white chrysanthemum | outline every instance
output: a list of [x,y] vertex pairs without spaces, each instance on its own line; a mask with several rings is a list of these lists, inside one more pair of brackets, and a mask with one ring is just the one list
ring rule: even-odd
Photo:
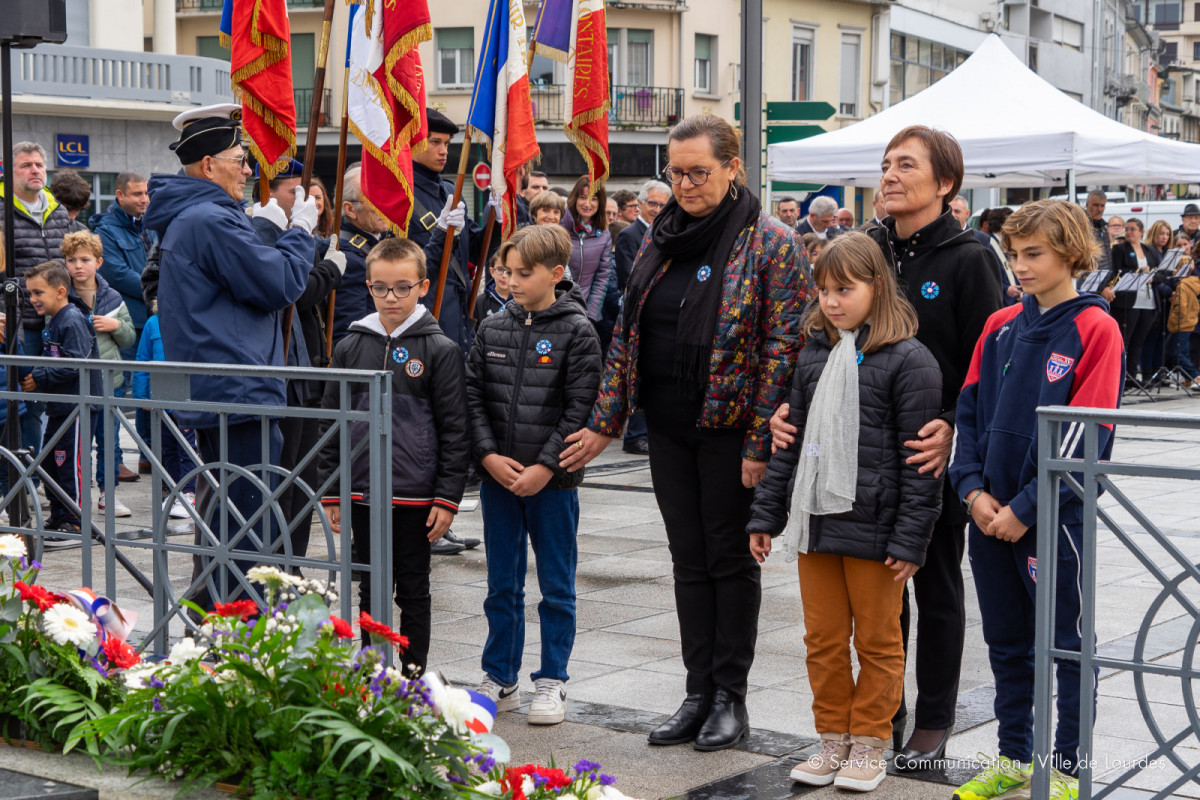
[[558,800],[580,800],[574,793],[567,792],[562,794],[558,796]]
[[0,557],[6,557],[15,560],[19,559],[27,555],[26,547],[21,537],[11,534],[0,535]]
[[466,723],[472,720],[475,716],[475,711],[469,693],[465,690],[455,687],[442,687],[432,692],[431,699],[435,708],[446,723],[460,734],[466,732]]
[[96,627],[84,612],[72,605],[60,602],[43,612],[42,619],[45,632],[56,643],[62,645],[71,645],[82,648],[96,636]]
[[142,663],[123,671],[122,676],[126,687],[132,690],[137,690],[145,688],[148,684],[149,679],[158,672],[159,668],[158,664],[148,663]]
[[536,790],[536,786],[529,775],[524,775],[522,778],[522,789],[525,795],[527,796],[531,794]]
[[207,651],[206,647],[199,645],[190,637],[185,637],[171,648],[168,658],[169,662],[173,664],[184,664],[193,660],[203,657]]
[[399,683],[404,680],[404,674],[399,670],[393,667],[387,667],[386,672],[387,677],[391,683]]
[[249,581],[271,586],[276,588],[280,588],[288,582],[286,574],[281,571],[277,568],[272,566],[256,566],[247,571],[246,576]]
[[474,787],[474,791],[481,794],[493,796],[500,796],[502,793],[502,789],[500,785],[497,781],[487,781]]
[[599,796],[601,800],[634,800],[612,786],[603,786]]

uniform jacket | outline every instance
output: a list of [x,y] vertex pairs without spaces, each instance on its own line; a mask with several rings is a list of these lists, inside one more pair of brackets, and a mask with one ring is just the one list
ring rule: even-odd
[[[335,344],[346,335],[351,324],[375,312],[374,303],[367,288],[365,260],[367,255],[380,238],[357,227],[348,218],[342,217],[338,249],[346,256],[347,266],[335,299],[333,336]],[[390,236],[390,232],[383,235]]]
[[494,283],[489,283],[477,300],[475,307],[475,317],[478,322],[503,310],[509,300],[500,296],[496,290]]
[[[1020,522],[1031,527],[1037,523],[1037,406],[1118,407],[1125,375],[1123,343],[1118,324],[1109,314],[1107,304],[1098,295],[1084,294],[1040,313],[1035,296],[1025,296],[1021,303],[991,315],[976,346],[957,409],[957,421],[949,474],[959,499],[981,487],[1011,509]],[[1079,457],[1084,446],[1081,423],[1064,424],[1061,457]],[[1080,523],[1083,504],[1064,483],[1060,493],[1063,524]],[[1098,457],[1106,460],[1112,453],[1113,427],[1102,426]]]
[[[802,238],[805,233],[816,233],[807,215],[796,227],[797,234]],[[829,226],[825,231],[827,240],[834,238],[846,230],[835,223]]]
[[1200,278],[1195,275],[1190,276],[1179,281],[1171,301],[1170,310],[1167,320],[1167,329],[1169,333],[1189,332],[1194,330],[1200,317],[1200,300],[1198,296],[1200,292]]
[[[915,452],[903,446],[941,409],[941,373],[931,353],[913,337],[864,355],[858,367],[860,415],[856,496],[851,511],[833,515],[814,515],[811,520],[809,550],[883,562],[888,556],[923,565],[927,546],[941,507],[943,479],[918,472],[918,466],[904,463]],[[773,455],[755,492],[748,532],[779,535],[787,524],[806,420],[818,383],[832,349],[826,332],[819,331],[799,353],[790,395],[789,419],[800,421],[796,444]],[[856,336],[860,347],[870,330],[865,325]]]
[[642,246],[644,238],[650,227],[640,216],[618,235],[614,250],[615,265],[617,274],[619,290],[623,293],[632,269],[634,261]]
[[[315,250],[313,238],[298,227],[282,232],[274,248],[262,244],[241,204],[213,182],[188,176],[159,174],[150,179],[151,204],[146,216],[146,225],[159,234],[161,251],[158,297],[162,338],[167,361],[276,367],[285,365],[279,314],[302,295],[311,269]],[[285,389],[283,379],[250,376],[238,377],[193,375],[190,380],[193,399],[226,404],[285,405]],[[178,411],[179,423],[189,427],[206,428],[218,425],[216,414]]]
[[573,217],[568,209],[561,223],[572,240],[572,253],[569,266],[571,278],[579,288],[584,298],[588,318],[594,322],[601,320],[609,275],[612,270],[613,254],[612,238],[608,231],[595,231],[590,234],[577,230]]
[[[495,452],[526,465],[543,464],[555,473],[547,487],[556,489],[575,488],[583,481],[583,469],[570,474],[558,467],[565,437],[584,427],[599,384],[602,359],[596,334],[585,313],[581,294],[571,281],[559,283],[554,304],[543,311],[527,312],[514,303],[481,322],[467,364],[467,389],[471,422],[472,456],[477,462]],[[479,472],[486,480],[491,478],[484,469]]]
[[146,230],[142,220],[136,221],[114,201],[104,213],[92,217],[89,221],[93,232],[100,236],[103,246],[103,261],[99,273],[123,298],[135,328],[141,330],[147,318],[147,309],[142,290],[141,277],[146,265],[147,256],[157,237],[152,231]]
[[[762,211],[757,221],[738,236],[725,269],[722,300],[699,427],[746,430],[743,458],[766,462],[769,454],[769,419],[786,397],[795,361],[801,343],[800,318],[809,291],[806,277],[807,257],[795,233]],[[588,427],[607,437],[622,437],[627,418],[638,406],[638,366],[640,329],[637,322],[627,331],[621,313],[614,329],[601,387]],[[638,302],[639,313],[658,278],[654,279],[641,298],[624,297],[624,302]]]
[[[106,316],[116,319],[119,323],[118,329],[111,332],[94,332],[100,360],[121,361],[121,351],[136,345],[136,335],[132,319],[122,297],[116,290],[109,286],[103,277],[96,273],[97,289],[93,307],[88,308],[72,286],[68,298],[81,310],[85,317],[98,316]],[[124,382],[123,372],[117,371],[114,375],[114,388],[120,388]]]
[[[487,259],[479,254],[482,238],[482,229],[468,216],[465,227],[454,238],[452,255],[448,269],[439,322],[444,332],[459,344],[465,358],[470,348],[473,334],[467,311],[467,302],[471,284],[470,264],[485,264]],[[445,244],[445,232],[437,227],[436,221],[453,189],[438,174],[421,164],[413,162],[415,204],[407,236],[425,250],[429,277],[431,284],[428,292],[421,302],[432,312],[435,303],[441,260]],[[493,235],[492,249],[498,248],[500,236]]]
[[[458,512],[468,472],[469,440],[464,371],[460,349],[443,334],[433,315],[420,308],[420,316],[388,335],[375,313],[351,324],[350,330],[334,349],[331,366],[339,369],[386,370],[392,373],[392,505],[434,505]],[[352,461],[350,496],[354,501],[369,502],[369,464],[365,449]],[[340,440],[336,432],[322,449],[319,461],[320,484],[336,472],[341,462]],[[358,410],[368,409],[367,383],[352,385],[351,406]],[[322,404],[326,408],[338,408],[340,384],[328,382]],[[351,448],[370,435],[370,424],[359,421],[351,425]],[[336,479],[322,501],[330,504],[339,502],[341,487]]]
[[[93,327],[76,305],[69,302],[52,317],[43,332],[42,357],[51,358],[99,359]],[[74,367],[61,368],[48,366],[39,366],[32,369],[31,374],[37,386],[36,391],[56,394],[71,395],[70,402],[47,402],[47,412],[50,417],[66,416],[76,407],[79,390],[80,371]],[[97,373],[89,370],[91,390],[94,394],[99,394],[99,382]]]
[[[158,315],[149,317],[143,328],[136,355],[136,360],[145,362],[154,361],[160,362],[166,360],[162,342]],[[148,399],[152,398],[149,372],[134,371],[132,374],[133,398]]]
[[[61,258],[61,243],[70,228],[71,220],[66,211],[46,188],[43,193],[47,200],[47,205],[40,218],[35,220],[21,200],[14,195],[14,228],[12,235],[15,254],[14,265],[17,281],[20,287],[21,307],[20,319],[23,327],[29,330],[42,330],[45,324],[43,317],[35,313],[25,290],[25,274],[31,268],[42,262]],[[0,230],[3,224],[4,201],[0,195]]]

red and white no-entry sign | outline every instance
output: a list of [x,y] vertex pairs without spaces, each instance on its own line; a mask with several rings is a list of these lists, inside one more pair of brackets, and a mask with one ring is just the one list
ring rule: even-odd
[[491,171],[489,165],[485,163],[478,163],[473,172],[473,179],[476,187],[481,191],[490,188],[491,178]]

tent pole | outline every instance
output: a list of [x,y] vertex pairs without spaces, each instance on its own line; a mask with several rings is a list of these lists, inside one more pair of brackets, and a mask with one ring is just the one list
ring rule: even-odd
[[1077,195],[1076,188],[1075,169],[1070,168],[1067,173],[1067,193],[1068,201],[1073,203],[1077,202],[1076,193]]

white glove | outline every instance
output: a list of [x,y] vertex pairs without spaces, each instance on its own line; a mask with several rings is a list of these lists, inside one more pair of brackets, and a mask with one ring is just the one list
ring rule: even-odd
[[465,225],[466,217],[466,206],[465,202],[460,200],[458,206],[452,209],[453,195],[448,199],[437,220],[437,225],[441,230],[445,231],[452,227],[455,229],[455,236],[459,233]]
[[287,215],[274,198],[270,198],[266,204],[257,204],[252,207],[251,213],[254,218],[264,218],[269,221],[281,230],[286,229],[288,225]]
[[492,209],[495,216],[496,223],[502,227],[504,222],[503,204],[500,199],[493,192],[489,198],[489,202],[484,214],[486,220],[487,208]]
[[295,200],[291,215],[292,227],[300,228],[310,235],[317,226],[319,216],[315,198],[311,195],[306,198],[304,189],[301,185],[294,188]]
[[344,276],[347,264],[346,256],[341,251],[330,248],[326,254],[324,260],[332,262],[338,270],[340,275]]

